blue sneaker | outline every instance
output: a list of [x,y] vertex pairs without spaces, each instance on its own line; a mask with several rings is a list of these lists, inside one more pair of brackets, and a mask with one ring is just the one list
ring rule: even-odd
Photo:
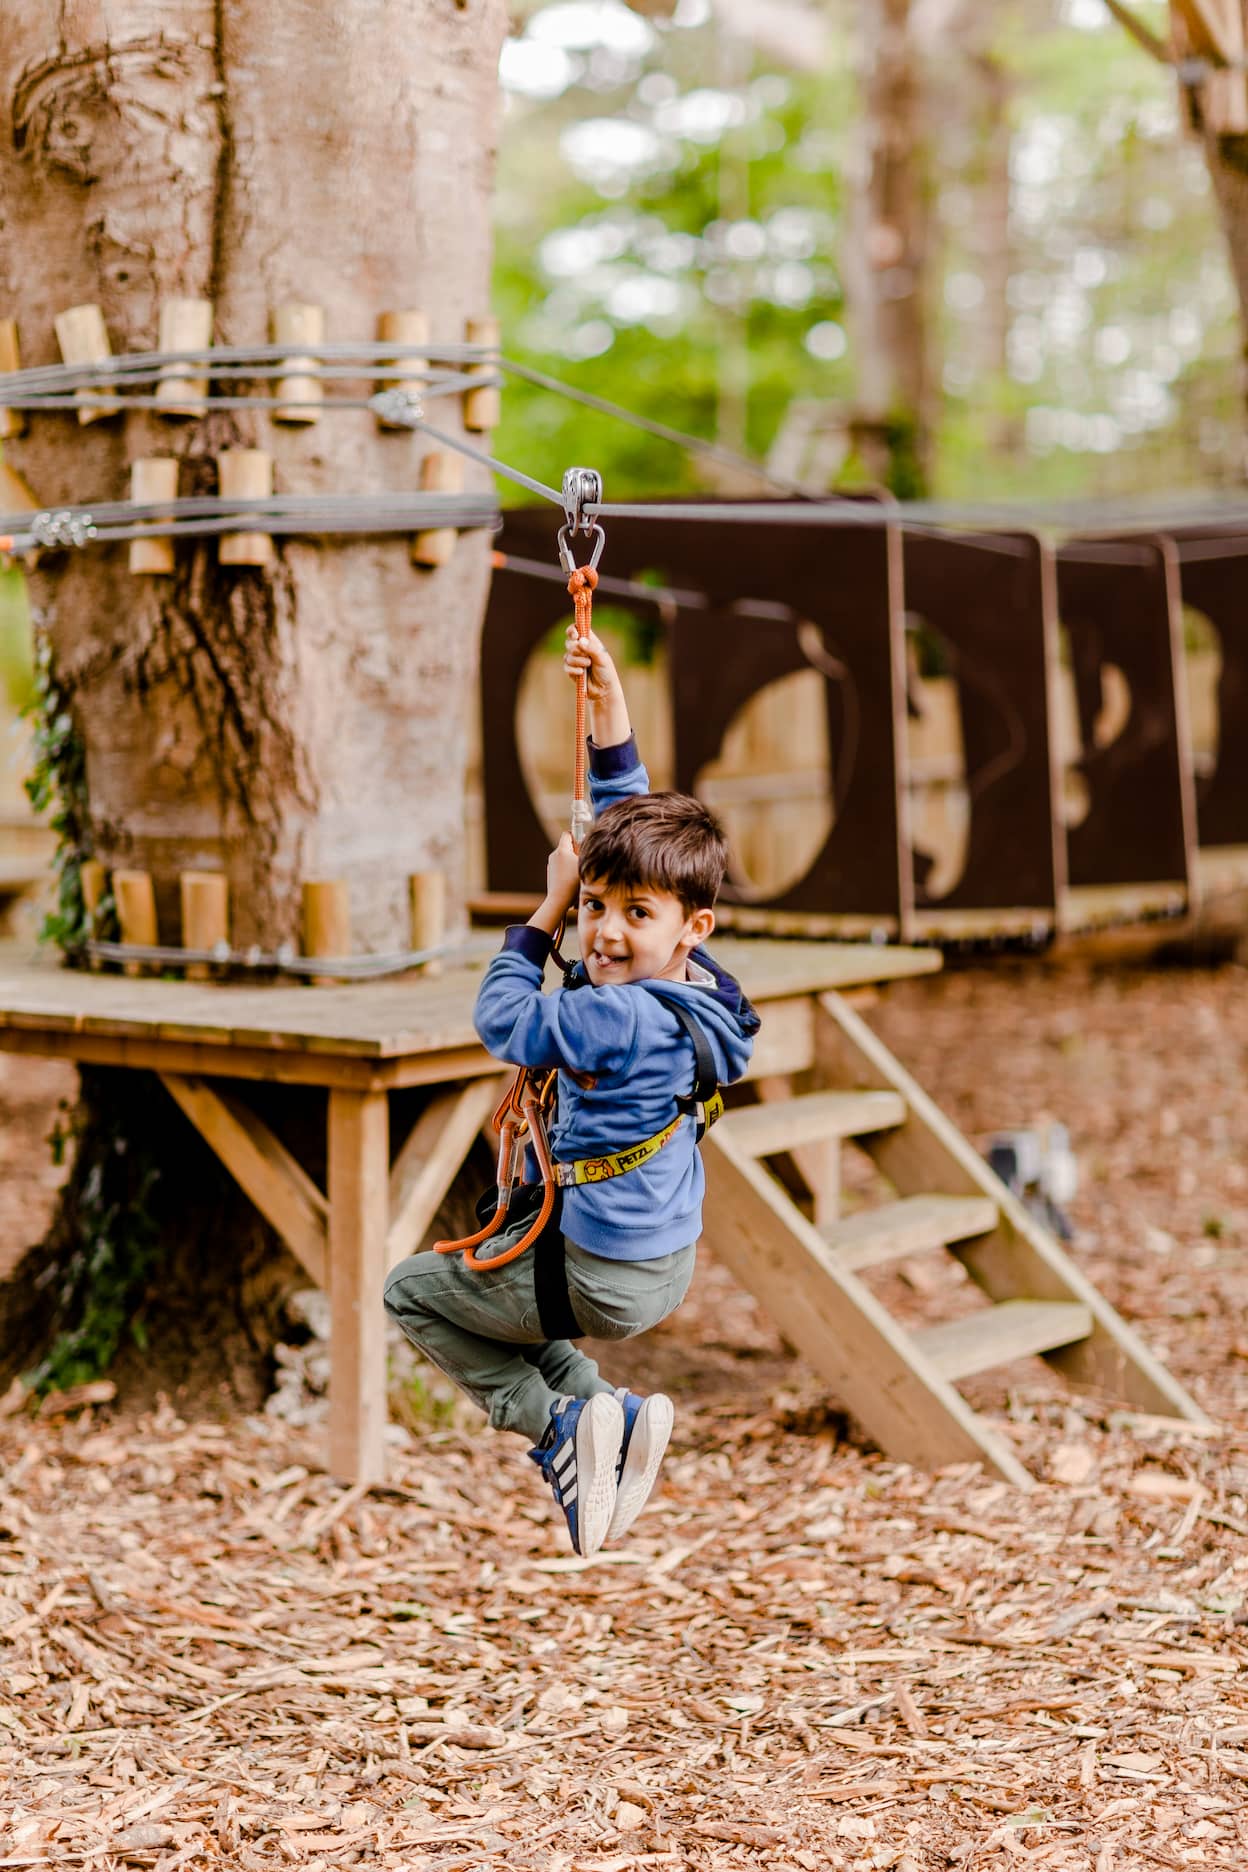
[[621,1388],[614,1392],[624,1415],[624,1433],[620,1456],[614,1509],[606,1535],[608,1541],[619,1540],[626,1534],[644,1507],[652,1491],[670,1438],[674,1416],[672,1401],[662,1393],[644,1397]]
[[556,1502],[565,1514],[574,1552],[585,1557],[595,1554],[603,1544],[615,1508],[617,1479],[625,1418],[617,1397],[604,1393],[587,1399],[561,1398],[550,1409],[550,1425],[540,1444],[528,1452],[552,1487]]

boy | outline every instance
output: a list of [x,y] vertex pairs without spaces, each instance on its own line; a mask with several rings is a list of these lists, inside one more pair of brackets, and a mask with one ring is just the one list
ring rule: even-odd
[[[551,1133],[552,1155],[560,1163],[624,1152],[669,1130],[670,1137],[624,1174],[563,1189],[561,1215],[568,1301],[580,1332],[604,1339],[626,1339],[654,1327],[681,1302],[692,1278],[705,1181],[691,1118],[675,1121],[695,1074],[695,1046],[709,1049],[720,1084],[742,1076],[759,1019],[739,988],[700,948],[714,927],[714,904],[727,862],[723,830],[699,801],[674,793],[650,796],[615,665],[596,634],[581,640],[571,625],[564,668],[588,679],[590,792],[597,818],[578,855],[565,833],[548,861],[546,897],[527,925],[510,928],[482,983],[475,1010],[476,1029],[491,1054],[517,1065],[558,1069],[558,1116]],[[386,1280],[385,1305],[409,1338],[487,1412],[494,1428],[522,1431],[566,1518],[575,1551],[586,1556],[628,1531],[653,1488],[673,1423],[670,1399],[614,1388],[569,1340],[543,1334],[532,1248],[502,1268],[472,1271],[459,1255],[419,1254],[399,1264]],[[582,961],[569,985],[543,994],[543,974],[557,931],[575,904]],[[476,1251],[482,1260],[504,1252],[529,1226],[526,1218],[511,1223]],[[697,1043],[672,1004],[692,1015]]]

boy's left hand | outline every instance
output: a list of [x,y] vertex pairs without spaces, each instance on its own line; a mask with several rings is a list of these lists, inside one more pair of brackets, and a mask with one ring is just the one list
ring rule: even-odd
[[586,678],[587,694],[591,702],[601,702],[623,693],[620,679],[613,660],[600,638],[592,630],[585,639],[580,637],[575,622],[569,622],[566,633],[564,660],[565,673],[574,681],[583,674]]

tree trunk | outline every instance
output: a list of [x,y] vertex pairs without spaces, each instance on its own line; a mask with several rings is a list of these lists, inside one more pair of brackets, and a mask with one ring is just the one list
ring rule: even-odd
[[[348,9],[263,4],[263,0],[30,0],[9,12],[0,42],[0,81],[13,129],[0,152],[0,311],[19,319],[24,365],[57,361],[54,315],[86,301],[101,305],[115,353],[156,348],[159,302],[174,295],[213,299],[217,343],[264,344],[273,307],[296,300],[324,306],[328,341],[373,340],[380,311],[422,307],[437,339],[456,343],[488,304],[497,57],[506,22],[503,0],[356,0]],[[407,541],[299,538],[279,542],[271,569],[220,568],[214,543],[179,541],[171,578],[134,577],[121,547],[46,553],[30,579],[33,616],[48,639],[85,746],[89,836],[98,859],[154,873],[162,938],[178,940],[177,875],[184,868],[221,868],[229,878],[234,939],[269,946],[297,939],[300,879],[319,874],[349,879],[357,950],[406,946],[408,874],[437,867],[461,887],[465,707],[488,576],[488,538],[463,537],[450,564],[434,573],[411,568]],[[326,411],[315,425],[276,426],[260,408],[177,422],[137,412],[81,426],[69,415],[37,415],[9,455],[46,506],[126,497],[131,459],[176,454],[182,494],[216,492],[214,457],[225,446],[261,447],[275,456],[275,490],[309,494],[417,489],[423,440],[379,428],[367,411]],[[187,1189],[160,1226],[197,1239],[194,1191]],[[447,398],[430,411],[438,428],[460,429],[460,403]],[[78,1157],[90,1161],[93,1132],[88,1127]]]
[[930,213],[925,172],[922,98],[910,17],[911,0],[859,0],[857,15],[862,83],[862,109],[852,181],[845,282],[857,381],[856,446],[868,472],[902,498],[924,493],[930,471],[931,413],[930,327],[926,274]]
[[[1170,17],[1172,49],[1175,57],[1197,57],[1207,65],[1205,78],[1181,93],[1190,127],[1202,143],[1237,297],[1241,331],[1241,359],[1248,359],[1248,75],[1242,68],[1248,40],[1248,0],[1239,0],[1238,12],[1221,13],[1216,23],[1222,39],[1221,55],[1231,60],[1230,68],[1215,68],[1220,48],[1199,33],[1196,22],[1180,7],[1172,5]],[[1248,480],[1248,450],[1241,446],[1240,477]],[[1248,392],[1248,377],[1241,377],[1241,395]]]
[[[1248,136],[1219,136],[1206,130],[1202,138],[1239,307],[1241,338],[1241,396],[1248,395],[1248,374],[1242,361],[1248,358]],[[1238,477],[1248,480],[1248,446],[1241,446]]]

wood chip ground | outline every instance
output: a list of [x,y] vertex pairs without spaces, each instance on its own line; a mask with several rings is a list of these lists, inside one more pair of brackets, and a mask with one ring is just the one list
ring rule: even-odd
[[[632,1872],[632,1868],[1056,1869],[1098,1872],[1248,1864],[1248,1083],[1248,972],[1099,974],[1034,965],[975,970],[894,990],[872,1017],[906,1061],[975,1135],[1050,1113],[1069,1124],[1084,1169],[1076,1253],[1223,1425],[1216,1437],[1122,1416],[1108,1400],[1074,1398],[1037,1363],[979,1384],[1040,1483],[1028,1498],[963,1467],[925,1476],[861,1446],[748,1300],[707,1260],[695,1299],[665,1330],[615,1355],[621,1377],[667,1382],[678,1400],[677,1436],[653,1505],[622,1550],[577,1562],[518,1440],[406,1416],[385,1488],[343,1488],[323,1472],[313,1431],[270,1416],[216,1422],[169,1405],[140,1419],[112,1405],[0,1420],[0,1868],[420,1869]],[[923,1315],[934,1284],[898,1278],[898,1298]]]

